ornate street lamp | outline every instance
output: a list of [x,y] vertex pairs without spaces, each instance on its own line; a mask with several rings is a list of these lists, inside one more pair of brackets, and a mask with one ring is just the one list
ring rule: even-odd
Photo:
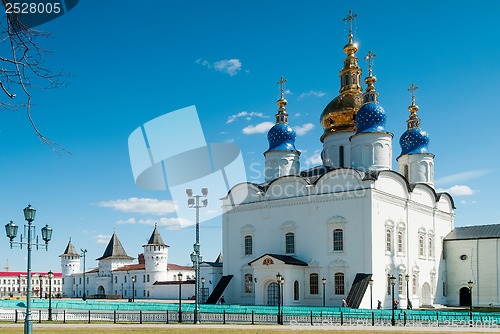
[[277,304],[278,308],[277,319],[277,323],[280,324],[281,324],[281,305],[280,307],[281,299],[280,291],[281,285],[281,281],[282,277],[278,272],[276,276],[276,281],[278,285],[278,293]]
[[473,284],[474,284],[472,280],[469,280],[468,282],[468,286],[470,293],[470,323],[471,328],[472,326],[472,292]]
[[371,277],[368,281],[370,288],[370,309],[373,309],[373,303],[372,305],[373,300],[373,296],[372,292],[373,286],[373,282],[374,282],[372,278]]
[[18,242],[12,241],[17,237],[18,226],[11,221],[5,227],[7,237],[10,239],[10,246],[18,245],[21,249],[23,245],[27,245],[28,254],[27,261],[27,291],[26,312],[24,324],[24,334],[31,334],[33,329],[31,313],[31,256],[32,246],[36,246],[37,250],[39,246],[45,246],[45,249],[48,250],[48,244],[52,236],[52,229],[47,225],[41,229],[43,241],[46,243],[42,244],[38,243],[38,236],[34,242],[33,237],[35,226],[32,224],[35,219],[36,211],[30,204],[27,207],[23,209],[24,217],[28,223],[25,227],[25,231],[27,231],[27,240],[23,242],[23,235],[20,236],[20,241]]
[[395,312],[394,295],[394,289],[396,281],[396,278],[392,275],[389,279],[392,290],[392,312],[391,325],[394,326],[395,326]]
[[408,309],[409,311],[411,302],[409,292],[409,282],[410,278],[409,274],[407,274],[405,275],[406,285],[406,289],[407,305],[407,311]]
[[51,271],[49,271],[47,275],[49,280],[49,300],[48,317],[48,321],[52,321],[52,308],[51,304],[52,294],[52,284],[51,286],[52,279],[54,276],[53,272]]
[[177,278],[179,282],[179,303],[178,318],[178,322],[181,323],[182,321],[182,315],[181,292],[181,287],[183,274],[180,271],[177,275]]
[[201,188],[202,195],[193,195],[192,189],[186,189],[186,193],[188,197],[188,207],[196,209],[196,240],[194,246],[193,244],[194,251],[191,255],[191,259],[194,265],[195,269],[195,299],[194,320],[194,324],[199,324],[200,296],[200,262],[202,262],[202,257],[200,254],[199,227],[199,209],[208,206],[208,199],[202,200],[200,205],[200,198],[205,198],[208,194],[208,188]]
[[282,275],[281,282],[281,311],[280,324],[283,325],[284,311],[284,289],[285,279]]
[[136,279],[135,275],[131,277],[132,285],[132,302],[135,302],[135,285]]
[[323,307],[325,307],[325,292],[326,280],[327,282],[326,278],[323,277],[322,279],[323,291]]

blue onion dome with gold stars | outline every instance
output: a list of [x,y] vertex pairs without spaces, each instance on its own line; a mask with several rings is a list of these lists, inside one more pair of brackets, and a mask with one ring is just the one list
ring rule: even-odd
[[277,150],[291,150],[296,151],[295,145],[296,133],[288,124],[284,124],[280,123],[281,124],[275,124],[269,131],[267,136],[269,143],[269,147],[268,151]]
[[368,56],[364,57],[369,61],[369,75],[364,79],[367,86],[366,92],[363,94],[364,103],[358,111],[355,118],[357,127],[357,133],[370,132],[385,132],[385,126],[387,118],[384,108],[378,103],[378,93],[374,85],[377,79],[372,74],[372,60],[376,56],[369,51]]
[[294,131],[292,127],[288,125],[288,115],[285,108],[287,101],[284,97],[283,92],[282,92],[281,96],[277,103],[279,107],[278,112],[275,116],[276,116],[276,123],[269,131],[267,137],[268,137],[269,147],[268,151],[298,151],[295,147],[296,132]]
[[412,105],[408,109],[410,113],[410,117],[407,121],[407,131],[404,132],[400,138],[400,145],[402,150],[401,155],[409,154],[430,153],[428,147],[430,140],[429,135],[424,131],[420,127],[420,120],[417,114],[419,107],[415,103],[415,99],[413,93],[419,87],[415,87],[412,83],[412,88],[409,89],[412,90]]

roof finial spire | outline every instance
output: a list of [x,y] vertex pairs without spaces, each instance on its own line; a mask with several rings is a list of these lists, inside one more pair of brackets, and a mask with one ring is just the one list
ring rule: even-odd
[[411,104],[408,108],[409,112],[410,112],[410,116],[407,122],[408,128],[408,129],[419,128],[420,126],[420,120],[418,117],[417,112],[419,108],[415,103],[415,91],[419,89],[420,88],[413,83],[412,83],[410,88],[408,88],[408,92],[410,90],[412,99]]
[[374,85],[377,80],[377,79],[374,75],[373,77],[372,68],[374,59],[377,55],[370,50],[364,58],[367,62],[368,64],[369,72],[368,76],[364,80],[367,85],[366,91],[364,95],[364,103],[378,103],[377,98],[378,94]]
[[372,76],[372,70],[374,58],[376,57],[376,54],[372,53],[372,52],[370,49],[367,54],[368,55],[363,58],[366,60],[367,60],[369,73],[368,72],[368,76]]
[[349,43],[352,43],[353,39],[353,23],[354,19],[359,15],[354,13],[353,14],[352,10],[349,10],[349,16],[343,19],[344,22],[349,22],[349,34],[348,39],[349,37]]
[[279,105],[278,113],[274,116],[276,116],[276,124],[288,124],[288,116],[286,112],[285,106],[287,105],[287,101],[284,97],[285,89],[285,84],[287,81],[282,75],[277,83],[279,85],[280,97],[278,101],[277,102],[278,107]]

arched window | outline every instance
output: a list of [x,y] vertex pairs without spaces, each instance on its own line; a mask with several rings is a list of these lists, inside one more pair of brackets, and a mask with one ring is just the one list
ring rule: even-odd
[[398,291],[399,295],[402,295],[403,293],[403,287],[404,285],[403,280],[403,276],[404,275],[400,274],[398,276]]
[[391,252],[392,250],[392,231],[389,229],[387,229],[386,232],[386,252]]
[[249,235],[246,235],[244,239],[244,254],[247,255],[252,255],[253,249],[253,237]]
[[295,253],[295,248],[294,235],[295,234],[290,232],[285,235],[285,251],[287,254],[291,254]]
[[412,291],[413,295],[416,295],[417,293],[417,277],[418,276],[414,275],[412,277]]
[[299,283],[298,281],[294,281],[294,301],[298,301],[299,299]]
[[409,179],[409,169],[408,165],[404,165],[404,176],[408,181]]
[[433,246],[433,237],[429,236],[428,241],[428,248],[429,246],[428,254],[430,258],[434,257]]
[[244,279],[244,289],[245,293],[253,293],[253,279],[252,274],[245,274]]
[[425,256],[424,247],[424,237],[425,236],[421,235],[419,237],[419,255],[420,257],[424,257]]
[[333,250],[336,251],[342,251],[343,249],[343,230],[341,229],[335,229],[333,232]]
[[339,146],[339,167],[342,168],[344,167],[344,146]]
[[269,284],[267,290],[268,297],[267,304],[269,306],[273,306],[277,305],[278,301],[278,284],[275,282],[273,282]]
[[344,295],[345,293],[344,277],[344,273],[335,273],[334,277],[335,289],[335,294],[338,295]]
[[318,284],[319,284],[318,275],[317,273],[313,273],[309,275],[310,290],[310,294],[317,294],[319,293]]
[[399,253],[403,253],[403,233],[402,231],[398,231],[397,238],[397,250]]

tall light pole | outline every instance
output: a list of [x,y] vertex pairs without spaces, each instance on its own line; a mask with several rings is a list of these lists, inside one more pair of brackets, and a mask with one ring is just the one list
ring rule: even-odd
[[47,274],[49,281],[49,300],[48,317],[48,321],[52,321],[52,308],[51,304],[52,294],[52,284],[51,286],[52,279],[54,276],[53,272],[51,271],[50,270]]
[[409,282],[410,278],[409,274],[407,274],[405,275],[406,285],[406,289],[407,305],[407,310],[411,309],[410,308],[411,300],[410,302],[409,287]]
[[474,282],[473,284],[472,280],[469,280],[468,283],[468,285],[470,293],[470,325],[472,328],[472,289]]
[[391,275],[390,279],[389,277],[391,287],[392,289],[392,312],[391,325],[394,326],[395,326],[395,312],[394,295],[394,289],[396,281],[396,277],[395,279],[394,275]]
[[135,275],[131,277],[132,285],[132,302],[135,302],[135,285],[136,279]]
[[35,219],[36,210],[30,205],[23,210],[25,220],[29,223],[24,226],[27,233],[27,241],[23,241],[22,234],[19,242],[12,241],[17,236],[18,226],[11,221],[7,224],[5,226],[7,236],[10,240],[11,249],[13,245],[19,245],[21,249],[23,245],[27,245],[28,252],[27,263],[27,281],[28,279],[27,291],[26,314],[24,324],[24,334],[31,334],[33,329],[31,313],[31,256],[32,246],[36,246],[38,251],[38,246],[45,246],[46,251],[48,248],[48,243],[52,236],[52,229],[47,225],[41,229],[42,237],[45,243],[39,245],[37,236],[34,243],[32,239],[32,234],[35,228],[34,224],[32,224]]
[[373,286],[373,280],[371,277],[368,281],[370,288],[370,309],[373,309],[373,296],[372,292]]
[[285,279],[282,275],[281,282],[281,307],[282,307],[280,320],[280,324],[283,325],[283,320],[284,298],[284,289]]
[[180,271],[177,276],[179,283],[179,303],[178,318],[178,322],[181,323],[182,321],[182,306],[181,297],[182,293],[181,291],[182,279],[183,275]]
[[205,286],[204,288],[205,281],[205,277],[201,277],[201,281],[202,285],[201,292],[202,292],[201,295],[202,299],[201,297],[201,303],[204,304],[205,302]]
[[278,308],[277,319],[278,325],[281,324],[281,304],[280,306],[281,300],[281,281],[282,277],[278,272],[276,276],[276,281],[278,285],[278,293],[277,304]]
[[326,278],[323,277],[322,279],[323,291],[323,307],[325,307],[325,292],[326,282]]
[[85,279],[86,279],[85,275],[86,269],[86,256],[87,250],[85,249],[81,249],[83,260],[83,296],[82,298],[85,302],[86,298],[86,283]]
[[188,197],[188,207],[196,209],[196,240],[194,246],[193,244],[194,251],[191,255],[191,261],[193,262],[195,269],[195,299],[194,322],[195,324],[199,324],[200,296],[200,262],[202,261],[202,257],[200,254],[199,227],[199,209],[208,206],[208,199],[202,200],[200,205],[200,198],[205,198],[208,194],[208,188],[201,188],[202,195],[193,195],[192,189],[186,189],[186,193]]

